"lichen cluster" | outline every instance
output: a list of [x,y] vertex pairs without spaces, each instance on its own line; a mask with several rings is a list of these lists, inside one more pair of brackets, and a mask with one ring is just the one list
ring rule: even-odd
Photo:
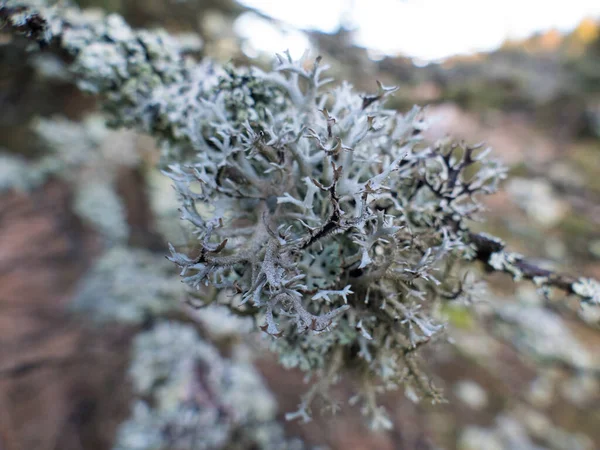
[[[106,243],[111,245],[126,242],[130,232],[124,204],[116,191],[117,167],[133,167],[140,162],[135,150],[134,140],[132,132],[110,130],[106,126],[104,117],[98,114],[91,114],[81,122],[76,122],[60,117],[46,118],[38,118],[32,121],[30,125],[32,139],[38,144],[41,156],[27,160],[19,156],[0,150],[0,191],[13,190],[29,191],[38,188],[51,179],[60,179],[71,186],[74,194],[73,205],[74,212],[87,224],[93,227],[104,239]],[[114,144],[118,144],[119,148],[116,152]]]
[[180,285],[173,276],[170,265],[166,260],[157,261],[156,255],[146,250],[132,248],[124,246],[115,246],[104,253],[86,275],[80,283],[72,303],[73,310],[83,312],[97,322],[117,321],[123,323],[141,324],[145,320],[160,316],[177,309],[182,292]]
[[[199,243],[197,252],[185,255],[172,248],[171,260],[180,265],[185,282],[195,290],[207,285],[230,291],[229,307],[255,315],[286,367],[299,367],[317,377],[295,416],[307,419],[313,398],[325,393],[343,369],[350,369],[362,378],[358,397],[375,425],[389,424],[374,398],[378,391],[407,385],[412,392],[440,401],[442,397],[416,365],[415,351],[441,333],[445,325],[433,318],[439,299],[459,299],[465,290],[454,262],[474,256],[462,228],[481,208],[476,196],[493,192],[505,171],[480,148],[440,142],[430,147],[422,143],[421,132],[425,126],[419,108],[402,115],[384,108],[384,99],[395,90],[381,85],[374,95],[359,95],[347,83],[330,88],[319,59],[311,64],[306,58],[296,62],[288,55],[280,57],[272,73],[250,72],[272,96],[273,107],[265,109],[264,119],[257,115],[240,122],[254,106],[249,93],[240,94],[234,89],[219,89],[228,79],[248,76],[227,74],[207,96],[202,131],[205,138],[190,161],[171,164],[168,174],[173,180],[181,202],[182,218],[194,226]],[[269,96],[263,95],[260,100],[268,104]]]
[[446,140],[430,145],[423,141],[424,119],[418,107],[402,115],[383,106],[395,89],[378,84],[375,94],[358,94],[347,83],[335,84],[322,76],[326,68],[319,59],[279,57],[272,71],[193,64],[182,56],[175,42],[162,32],[134,31],[117,16],[82,15],[66,8],[19,9],[12,0],[0,15],[10,28],[44,45],[57,44],[74,58],[70,67],[84,90],[101,96],[114,125],[135,127],[156,137],[162,146],[164,171],[173,181],[180,202],[181,216],[195,235],[187,248],[171,247],[170,259],[179,266],[184,280],[202,301],[226,304],[234,312],[254,318],[284,365],[302,369],[313,378],[297,412],[287,417],[309,419],[312,402],[321,396],[329,409],[338,407],[327,394],[342,373],[351,372],[359,382],[351,403],[359,402],[374,427],[392,425],[375,397],[383,391],[403,387],[411,398],[426,397],[438,402],[442,396],[417,364],[420,348],[441,336],[445,327],[437,312],[441,302],[463,300],[470,302],[478,285],[462,272],[463,262],[479,260],[490,270],[508,273],[516,280],[531,280],[544,290],[556,287],[592,304],[600,304],[600,288],[596,280],[566,276],[536,266],[492,236],[469,232],[469,222],[479,217],[481,196],[494,192],[506,172],[483,147],[452,143]]
[[138,335],[135,339],[130,373],[136,399],[133,404],[131,417],[120,426],[114,450],[182,450],[191,448],[208,450],[217,449],[239,449],[258,448],[268,450],[288,449],[293,450],[304,450],[304,445],[298,440],[286,438],[282,428],[275,420],[276,405],[270,393],[265,387],[260,376],[251,364],[222,358],[216,349],[199,337],[193,326],[172,322],[160,322],[152,329]]

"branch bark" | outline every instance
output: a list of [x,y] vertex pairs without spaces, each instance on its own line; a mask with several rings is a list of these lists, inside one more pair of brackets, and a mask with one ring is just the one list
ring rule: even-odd
[[483,233],[468,232],[468,238],[476,251],[476,259],[483,262],[487,270],[503,272],[511,275],[516,279],[526,279],[532,281],[540,287],[551,287],[560,289],[571,295],[575,295],[585,302],[600,305],[600,282],[589,278],[577,277],[543,268],[532,262],[520,254],[506,251],[504,242],[493,236]]
[[[49,8],[38,11],[18,1],[4,0],[0,7],[0,24],[45,46],[55,42],[74,57],[73,68],[79,79],[80,87],[89,92],[103,96],[106,107],[119,126],[134,126],[160,139],[174,143],[194,146],[198,131],[198,115],[193,113],[201,110],[203,73],[188,66],[167,34],[132,30],[119,16],[111,15],[104,18],[90,18],[72,14],[72,10],[57,10]],[[516,279],[529,279],[541,287],[554,287],[576,296],[584,302],[600,305],[600,283],[593,279],[568,275],[539,267],[519,254],[506,251],[503,241],[487,234],[467,232],[467,238],[475,249],[475,258],[485,264],[488,269],[508,273]]]

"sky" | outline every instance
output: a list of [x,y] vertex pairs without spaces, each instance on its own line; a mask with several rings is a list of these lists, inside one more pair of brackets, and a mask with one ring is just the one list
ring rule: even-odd
[[256,9],[293,27],[283,34],[255,16],[245,15],[239,19],[235,29],[248,38],[251,46],[258,50],[274,53],[288,49],[299,56],[308,45],[306,38],[293,29],[315,29],[326,32],[334,32],[342,22],[356,28],[356,43],[387,55],[405,55],[424,61],[434,61],[458,54],[465,54],[497,48],[506,38],[524,38],[536,32],[555,28],[565,32],[572,29],[585,17],[600,18],[600,0],[239,0],[242,4]]

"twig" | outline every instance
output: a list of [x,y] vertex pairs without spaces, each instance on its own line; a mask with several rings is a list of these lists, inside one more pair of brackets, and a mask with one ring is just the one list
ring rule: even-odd
[[525,279],[530,280],[540,287],[552,287],[560,289],[570,294],[578,297],[584,302],[600,305],[600,283],[594,279],[579,277],[542,268],[530,261],[520,254],[506,251],[504,242],[493,236],[483,233],[468,232],[468,238],[476,251],[476,259],[484,263],[488,270],[508,273],[516,279]]

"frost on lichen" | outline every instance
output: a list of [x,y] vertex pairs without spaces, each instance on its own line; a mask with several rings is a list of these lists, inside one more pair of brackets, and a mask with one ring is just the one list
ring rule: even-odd
[[200,338],[192,326],[170,322],[159,322],[154,328],[137,336],[132,347],[132,363],[129,371],[136,399],[130,418],[120,426],[114,450],[128,450],[239,449],[258,448],[268,450],[291,449],[303,450],[304,446],[300,441],[286,438],[280,425],[275,422],[276,404],[255,369],[247,363],[225,359],[210,345]]
[[101,322],[112,320],[129,323],[140,323],[149,317],[156,317],[178,307],[182,292],[181,285],[173,275],[169,264],[148,251],[117,246],[108,250],[96,263],[80,283],[72,305],[74,310],[87,312],[92,319]]

